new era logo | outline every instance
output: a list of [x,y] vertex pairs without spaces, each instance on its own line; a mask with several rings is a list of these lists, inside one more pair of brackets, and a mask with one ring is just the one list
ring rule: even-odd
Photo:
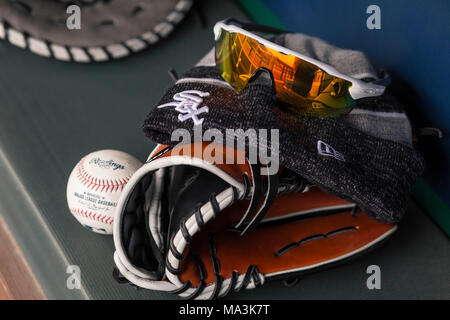
[[323,156],[327,156],[332,157],[340,161],[344,161],[345,163],[345,159],[343,155],[343,154],[337,151],[332,147],[324,142],[320,140],[318,140],[317,145],[317,149],[319,154]]

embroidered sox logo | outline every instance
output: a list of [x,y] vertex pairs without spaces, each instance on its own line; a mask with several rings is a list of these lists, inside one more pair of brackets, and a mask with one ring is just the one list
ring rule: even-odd
[[209,112],[209,107],[205,106],[198,108],[203,101],[203,97],[207,97],[210,95],[208,92],[204,92],[197,90],[187,90],[182,92],[176,93],[172,98],[176,101],[163,104],[156,108],[162,108],[171,106],[174,107],[177,112],[179,112],[178,119],[183,122],[189,119],[192,119],[195,125],[201,125],[204,119],[199,119],[198,115]]
[[342,153],[338,151],[337,151],[332,147],[324,142],[320,140],[318,140],[317,145],[317,149],[319,154],[323,156],[330,156],[340,161],[344,161],[345,163],[345,159]]

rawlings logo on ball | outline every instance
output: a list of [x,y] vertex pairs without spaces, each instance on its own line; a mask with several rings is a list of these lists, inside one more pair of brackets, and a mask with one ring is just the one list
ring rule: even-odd
[[118,170],[118,169],[122,170],[126,168],[122,165],[113,161],[114,160],[101,160],[99,157],[92,159],[89,162],[89,164],[94,164],[100,166],[98,167],[107,168],[113,168],[113,170]]

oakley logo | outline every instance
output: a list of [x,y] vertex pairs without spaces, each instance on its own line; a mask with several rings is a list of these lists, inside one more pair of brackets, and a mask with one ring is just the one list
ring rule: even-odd
[[343,154],[337,151],[332,147],[324,142],[320,140],[318,140],[317,145],[317,149],[319,154],[323,156],[330,156],[340,161],[344,161],[345,163],[345,159],[343,155]]
[[176,112],[179,112],[178,119],[183,122],[189,119],[193,119],[194,125],[198,125],[202,124],[204,119],[200,119],[198,116],[203,113],[208,113],[210,109],[206,106],[199,108],[199,107],[203,101],[203,97],[207,97],[211,94],[197,90],[187,90],[182,92],[176,93],[173,97],[174,102],[164,103],[156,108],[175,107]]

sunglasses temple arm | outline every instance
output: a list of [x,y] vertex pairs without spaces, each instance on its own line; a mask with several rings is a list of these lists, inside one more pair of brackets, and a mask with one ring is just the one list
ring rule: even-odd
[[381,72],[381,78],[377,80],[373,81],[370,82],[370,83],[383,86],[387,86],[391,84],[391,78],[389,74],[383,70]]

